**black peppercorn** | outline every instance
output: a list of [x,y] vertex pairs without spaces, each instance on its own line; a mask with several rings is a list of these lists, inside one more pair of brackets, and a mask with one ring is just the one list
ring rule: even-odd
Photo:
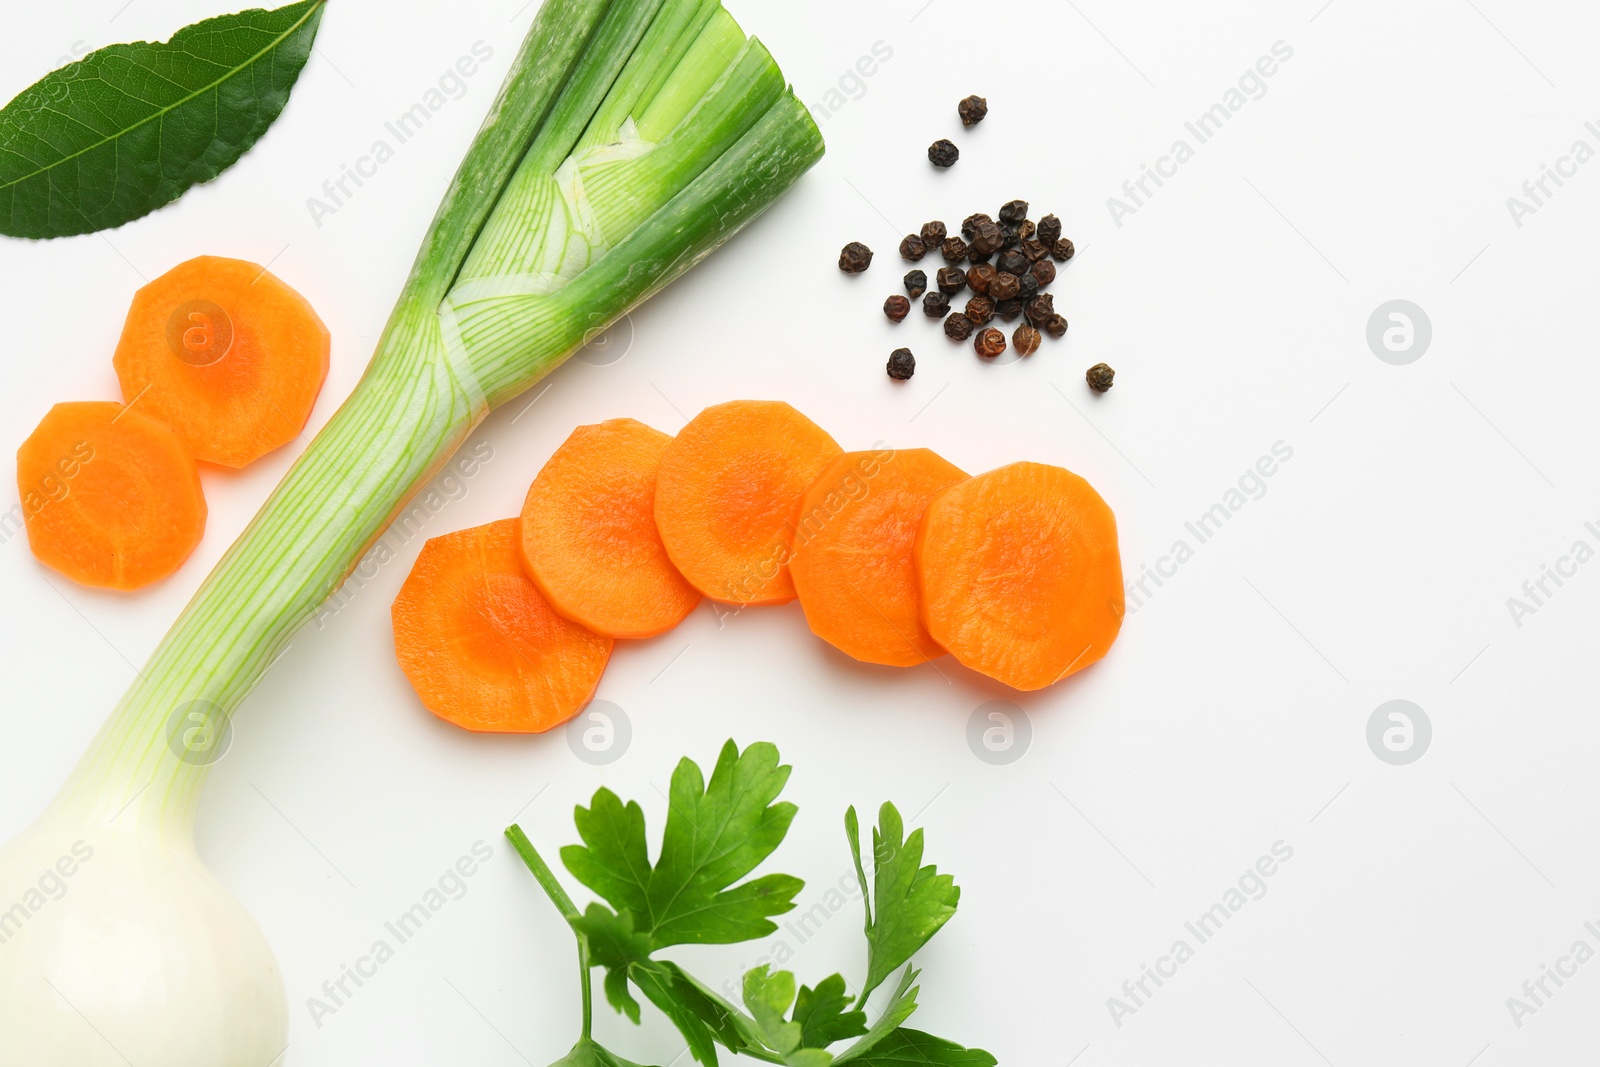
[[987,324],[993,317],[995,309],[995,303],[990,297],[983,295],[974,295],[967,303],[964,313],[973,324],[980,326]]
[[1012,298],[996,302],[996,313],[1003,321],[1012,322],[1022,314],[1024,304],[1020,299]]
[[1064,262],[1071,259],[1075,253],[1074,243],[1068,238],[1060,238],[1051,247],[1051,254],[1058,261]]
[[1024,220],[1018,228],[1019,235],[1022,240],[1028,240],[1034,238],[1036,234],[1036,225],[1030,220]]
[[1020,282],[1016,275],[1005,272],[999,272],[989,286],[988,294],[997,301],[1006,301],[1017,297],[1020,292]]
[[968,259],[974,264],[987,264],[993,257],[993,253],[981,252],[975,248],[969,246],[968,253]]
[[1059,314],[1053,314],[1043,325],[1043,330],[1053,338],[1059,339],[1067,332],[1068,326],[1067,320]]
[[959,159],[959,150],[956,145],[947,139],[942,139],[933,143],[928,150],[928,158],[933,165],[940,168],[948,168],[954,165]]
[[1029,205],[1027,201],[1017,199],[1004,204],[999,212],[999,217],[1002,221],[1014,224],[1019,224],[1028,218]]
[[949,313],[950,305],[949,297],[945,294],[937,291],[930,291],[923,297],[923,309],[926,316],[933,319],[941,319]]
[[907,297],[896,294],[887,298],[883,306],[884,313],[891,321],[897,323],[903,321],[909,313],[911,305]]
[[941,221],[933,221],[924,224],[920,231],[920,236],[926,249],[931,250],[938,248],[948,236],[945,224]]
[[986,99],[972,94],[958,103],[958,113],[964,126],[970,127],[980,122],[987,116],[988,107]]
[[851,242],[842,249],[839,259],[839,269],[846,273],[859,273],[868,269],[873,257],[873,251],[861,242]]
[[913,376],[915,369],[915,358],[909,349],[903,348],[896,350],[892,353],[887,365],[887,372],[889,377],[897,381],[904,381],[909,379]]
[[994,328],[988,328],[979,333],[975,341],[975,348],[978,354],[985,358],[994,358],[1000,355],[1006,350],[1007,344],[1005,336],[1001,330]]
[[995,267],[990,264],[985,263],[975,265],[967,271],[967,283],[974,293],[987,294],[990,286],[998,273]]
[[1112,367],[1102,362],[1095,365],[1086,372],[1086,379],[1091,389],[1098,393],[1104,393],[1112,387],[1115,373]]
[[972,248],[982,254],[990,254],[998,252],[1004,247],[1004,235],[998,225],[992,221],[985,218],[975,225],[971,239]]
[[920,236],[916,234],[905,236],[899,247],[899,252],[902,258],[909,261],[920,261],[926,253],[926,247]]
[[1019,248],[1025,258],[1032,262],[1037,262],[1048,257],[1050,253],[1048,247],[1042,242],[1036,239],[1022,241]]
[[1039,292],[1039,286],[1037,281],[1031,273],[1025,273],[1019,276],[1019,287],[1018,298],[1026,302],[1034,298]]
[[1063,229],[1061,221],[1056,215],[1050,214],[1041,219],[1037,228],[1037,235],[1040,241],[1047,245],[1052,245],[1061,238]]
[[1012,249],[1001,252],[996,261],[996,266],[1000,271],[1020,276],[1029,270],[1029,262],[1021,252]]
[[940,291],[948,296],[954,296],[967,286],[966,272],[956,267],[943,267],[937,273],[937,284]]
[[1037,295],[1026,303],[1024,311],[1029,322],[1035,326],[1041,326],[1055,314],[1052,295],[1046,293]]
[[1021,240],[1020,228],[1014,225],[1002,223],[1000,226],[1003,240],[1001,245],[1005,249],[1012,249],[1017,247]]
[[979,224],[993,221],[987,214],[976,213],[964,219],[961,228],[962,235],[969,239],[973,236]]
[[1037,351],[1041,343],[1041,336],[1038,330],[1032,326],[1024,324],[1016,329],[1013,335],[1013,344],[1020,356],[1030,356]]
[[927,289],[928,280],[925,272],[918,268],[907,273],[904,278],[904,284],[910,298],[914,300],[921,296]]
[[945,319],[943,328],[947,337],[955,341],[965,341],[970,337],[974,328],[973,322],[964,314],[958,312]]
[[1041,287],[1047,287],[1054,282],[1057,276],[1057,271],[1053,262],[1048,259],[1042,259],[1032,264],[1031,273]]
[[946,262],[953,265],[963,262],[968,257],[968,248],[966,242],[957,236],[951,236],[944,241],[941,247],[941,253]]

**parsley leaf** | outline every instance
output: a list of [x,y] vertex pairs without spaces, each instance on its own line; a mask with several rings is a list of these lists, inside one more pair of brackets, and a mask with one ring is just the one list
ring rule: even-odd
[[629,991],[627,969],[607,970],[603,986],[608,1003],[620,1014],[626,1014],[635,1025],[641,1024],[641,1006]]
[[[837,974],[823,983],[824,992],[820,997],[811,989],[802,989],[803,1004],[797,1004],[794,1020],[785,1020],[785,1014],[796,1001],[796,985],[793,973],[782,971],[774,974],[764,965],[747,972],[744,978],[744,1001],[759,1028],[764,1045],[781,1058],[786,1067],[829,1067],[834,1058],[824,1048],[835,1039],[825,1032],[830,1028],[844,1036],[851,1036],[848,1024],[840,1025],[843,1009],[851,1000],[843,994],[844,980]],[[862,1019],[856,1032],[865,1032],[864,1015],[854,1013]],[[810,1034],[812,1041],[807,1040],[807,1020],[815,1024]]]
[[620,1013],[626,1014],[635,1024],[641,1022],[640,1006],[627,990],[627,967],[634,962],[646,960],[655,947],[649,936],[634,931],[632,912],[615,913],[597,903],[591,903],[581,917],[569,920],[571,927],[587,940],[590,963],[607,969],[604,988],[608,1003]]
[[773,803],[789,778],[791,767],[779,764],[777,748],[767,743],[752,744],[741,754],[731,739],[723,748],[708,784],[693,760],[682,759],[672,777],[661,856],[653,868],[649,861],[643,812],[637,803],[624,804],[608,788],[597,791],[588,809],[578,808],[574,818],[584,844],[564,847],[560,858],[575,877],[621,912],[631,912],[635,930],[649,937],[657,948],[683,943],[726,944],[762,937],[778,929],[768,916],[788,912],[804,882],[787,875],[771,874],[734,886],[773,852],[786,835],[797,809],[790,803]]
[[587,1037],[583,1037],[565,1057],[550,1066],[552,1067],[638,1067],[640,1066],[615,1054]]
[[630,912],[640,919],[649,916],[649,883],[651,872],[643,812],[637,802],[624,803],[610,789],[602,787],[594,794],[589,808],[575,807],[575,823],[585,846],[566,846],[559,851],[563,863],[580,882],[597,893],[619,912]]
[[631,965],[628,975],[651,1002],[667,1015],[683,1036],[695,1060],[710,1067],[715,1067],[718,1061],[714,1042],[719,1042],[732,1051],[762,1050],[763,1043],[753,1023],[730,1005],[701,986],[677,965],[669,961],[651,961]]
[[792,910],[792,898],[804,887],[802,880],[785,875],[769,875],[731,890],[726,888],[747,875],[781,844],[798,809],[792,803],[773,803],[786,784],[792,768],[778,763],[778,749],[767,743],[751,744],[741,756],[731,739],[722,749],[708,785],[696,764],[686,758],[675,769],[670,788],[670,806],[661,855],[651,881],[652,933],[660,944],[697,943],[733,943],[771,934],[778,927],[765,917]]
[[791,972],[786,971],[770,974],[768,965],[762,965],[746,973],[743,982],[743,998],[745,1004],[761,1029],[764,1043],[775,1052],[785,1057],[801,1046],[802,1026],[798,1023],[786,1020],[785,1016],[796,997],[795,979]]
[[765,1045],[759,1024],[728,1001],[681,968],[669,963],[682,994],[684,1003],[699,1014],[700,1019],[718,1035],[724,1046],[735,1052],[749,1051],[758,1056]]
[[949,1041],[909,1028],[902,1027],[894,1030],[861,1057],[852,1061],[859,1067],[995,1067],[997,1061],[994,1056],[980,1049],[968,1049]]
[[818,983],[817,988],[801,987],[793,1014],[794,1021],[802,1026],[801,1046],[811,1048],[825,1048],[838,1040],[867,1034],[865,1011],[845,1011],[854,999],[845,993],[845,981],[841,975],[835,974]]
[[582,917],[572,920],[571,925],[588,938],[592,964],[610,969],[624,968],[632,962],[648,959],[655,946],[648,936],[635,931],[631,912],[615,913],[601,905],[591,903]]
[[678,983],[668,963],[653,962],[633,965],[629,970],[629,976],[651,1002],[667,1016],[683,1037],[694,1060],[711,1067],[716,1067],[718,1062],[713,1032],[702,1017],[706,1013]]
[[863,1000],[891,974],[908,960],[954,915],[961,895],[951,876],[939,873],[933,865],[921,866],[924,841],[920,827],[906,838],[901,817],[892,803],[882,804],[878,826],[873,833],[873,887],[869,893],[861,860],[859,823],[853,806],[846,813],[847,834],[866,903],[866,932],[869,948],[867,979],[859,999]]

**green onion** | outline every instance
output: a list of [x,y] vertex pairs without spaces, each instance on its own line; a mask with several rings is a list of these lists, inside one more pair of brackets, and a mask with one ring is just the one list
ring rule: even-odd
[[[290,470],[184,611],[104,726],[44,819],[0,856],[0,896],[47,843],[136,834],[144,846],[100,851],[108,872],[118,855],[192,854],[193,813],[208,764],[190,746],[212,740],[169,733],[174,713],[195,708],[215,728],[241,702],[416,490],[441,466],[493,406],[515,397],[574,353],[587,340],[705,257],[779,198],[823,154],[823,139],[758,41],[748,40],[716,0],[547,0],[480,132],[452,181],[361,383]],[[124,1051],[168,1066],[272,1061],[279,1050],[238,1048],[283,1005],[232,1005],[229,997],[192,986],[225,979],[201,967],[139,988],[165,989],[161,1006],[118,1000],[117,967],[139,956],[136,926],[102,923],[104,974],[81,969],[60,993],[109,1033],[138,1011],[211,1014],[218,1042],[191,1059],[157,1037]],[[0,1062],[10,1062],[6,1021],[27,1017],[51,988],[10,968],[45,965],[29,952],[0,951]],[[263,967],[255,952],[213,945],[236,918],[194,916],[171,938],[197,952]],[[42,919],[63,925],[96,895],[76,890]],[[174,865],[225,898],[196,862]],[[203,893],[192,887],[167,887],[172,900]]]
[[[130,789],[154,782],[140,806],[163,803],[187,811],[205,766],[173,758],[162,728],[175,707],[195,700],[230,713],[415,490],[445,461],[490,408],[526,390],[602,329],[699,261],[776,200],[824,151],[820,134],[760,41],[746,40],[720,4],[693,0],[553,0],[541,11],[484,126],[447,195],[366,375],[195,596],[85,757],[70,795],[121,806],[128,793],[104,788],[111,779]],[[641,138],[643,128],[665,132],[655,144]]]

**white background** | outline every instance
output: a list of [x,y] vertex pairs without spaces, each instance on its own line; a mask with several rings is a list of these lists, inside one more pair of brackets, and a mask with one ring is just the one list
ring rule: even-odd
[[[974,473],[1023,457],[1062,464],[1093,481],[1118,513],[1125,567],[1134,578],[1280,440],[1294,457],[1134,615],[1107,660],[1047,692],[1017,697],[945,660],[905,672],[857,666],[810,636],[796,605],[719,619],[705,607],[669,636],[619,648],[599,692],[632,720],[632,748],[607,768],[579,762],[563,737],[469,737],[422,711],[394,663],[387,611],[418,542],[322,629],[304,632],[237,717],[234,747],[212,775],[198,829],[203,857],[257,917],[278,953],[292,1004],[291,1065],[548,1064],[576,1034],[571,940],[498,833],[514,817],[548,850],[574,839],[570,809],[602,783],[641,800],[657,832],[670,767],[684,753],[708,763],[725,737],[779,744],[802,812],[772,867],[808,878],[802,909],[848,869],[841,812],[892,798],[928,828],[930,856],[964,885],[960,913],[924,954],[922,1028],[992,1050],[1004,1064],[1571,1064],[1594,1044],[1600,963],[1591,963],[1518,1028],[1505,1002],[1600,919],[1594,651],[1600,563],[1584,568],[1518,628],[1505,602],[1600,519],[1592,447],[1600,164],[1585,166],[1518,228],[1505,202],[1600,119],[1595,12],[1580,5],[1473,0],[1179,3],[733,0],[732,12],[767,42],[807,103],[818,104],[878,41],[894,53],[821,121],[830,154],[773,212],[619,328],[620,362],[562,368],[532,408],[514,402],[479,430],[495,457],[427,530],[431,535],[514,513],[534,472],[575,425],[626,414],[673,432],[702,405],[734,397],[786,398],[851,447],[927,445]],[[337,0],[284,117],[235,169],[169,208],[113,232],[40,244],[0,241],[4,351],[0,436],[11,448],[56,400],[116,398],[110,355],[133,290],[179,261],[204,252],[264,262],[312,300],[334,333],[332,373],[312,420],[319,427],[358,378],[440,195],[533,14],[516,0],[442,4]],[[36,565],[20,536],[1,544],[0,838],[38,813],[170,621],[294,457],[293,445],[242,473],[204,472],[212,519],[204,544],[174,579],[133,597],[83,590]],[[932,217],[952,222],[1016,196],[1061,215],[1080,250],[1055,287],[1072,332],[1024,363],[988,367],[921,318],[891,328],[877,309],[901,276],[897,238]],[[217,9],[205,0],[79,0],[14,9],[0,43],[0,95],[11,96],[75,49],[166,34]],[[497,853],[468,890],[320,1030],[304,1003],[481,838]],[[481,39],[495,57],[351,202],[317,227],[305,203]],[[1280,840],[1294,856],[1139,1012],[1114,1023],[1107,1003]],[[1278,40],[1294,55],[1164,187],[1116,226],[1106,200],[1160,156]],[[1366,745],[1368,715],[1392,698],[1415,700],[1433,722],[1432,747],[1412,766],[1387,766]],[[1409,367],[1380,363],[1364,340],[1368,315],[1396,297],[1426,309],[1433,345]],[[1000,698],[1026,709],[1032,747],[1009,767],[980,762],[965,739],[973,709]],[[797,952],[801,979],[861,972],[859,917],[853,904]],[[673,1062],[683,1044],[656,1013],[638,1030],[602,1009],[602,1038],[639,1062]],[[678,954],[717,983],[757,961],[752,946]],[[880,252],[869,274],[847,280],[833,262],[852,238]],[[989,121],[963,133],[954,103],[974,90],[990,98]],[[883,360],[903,343],[921,359],[911,383],[889,383]],[[957,168],[934,173],[923,151],[942,135],[963,147]],[[1091,396],[1082,372],[1101,359],[1118,368],[1115,390]]]

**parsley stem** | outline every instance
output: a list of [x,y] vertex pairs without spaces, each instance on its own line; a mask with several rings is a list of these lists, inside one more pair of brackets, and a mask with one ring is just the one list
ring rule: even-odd
[[587,937],[573,928],[578,946],[578,957],[580,977],[580,988],[582,1008],[582,1039],[587,1040],[591,1037],[593,1011],[592,1004],[592,967]]
[[586,1041],[591,1037],[593,1012],[590,950],[587,938],[574,924],[580,917],[577,908],[552,871],[519,825],[514,824],[504,832],[517,852],[568,924],[577,941],[582,1009],[582,1039]]
[[562,915],[570,922],[579,918],[580,914],[569,896],[519,825],[514,824],[504,832],[518,853]]

